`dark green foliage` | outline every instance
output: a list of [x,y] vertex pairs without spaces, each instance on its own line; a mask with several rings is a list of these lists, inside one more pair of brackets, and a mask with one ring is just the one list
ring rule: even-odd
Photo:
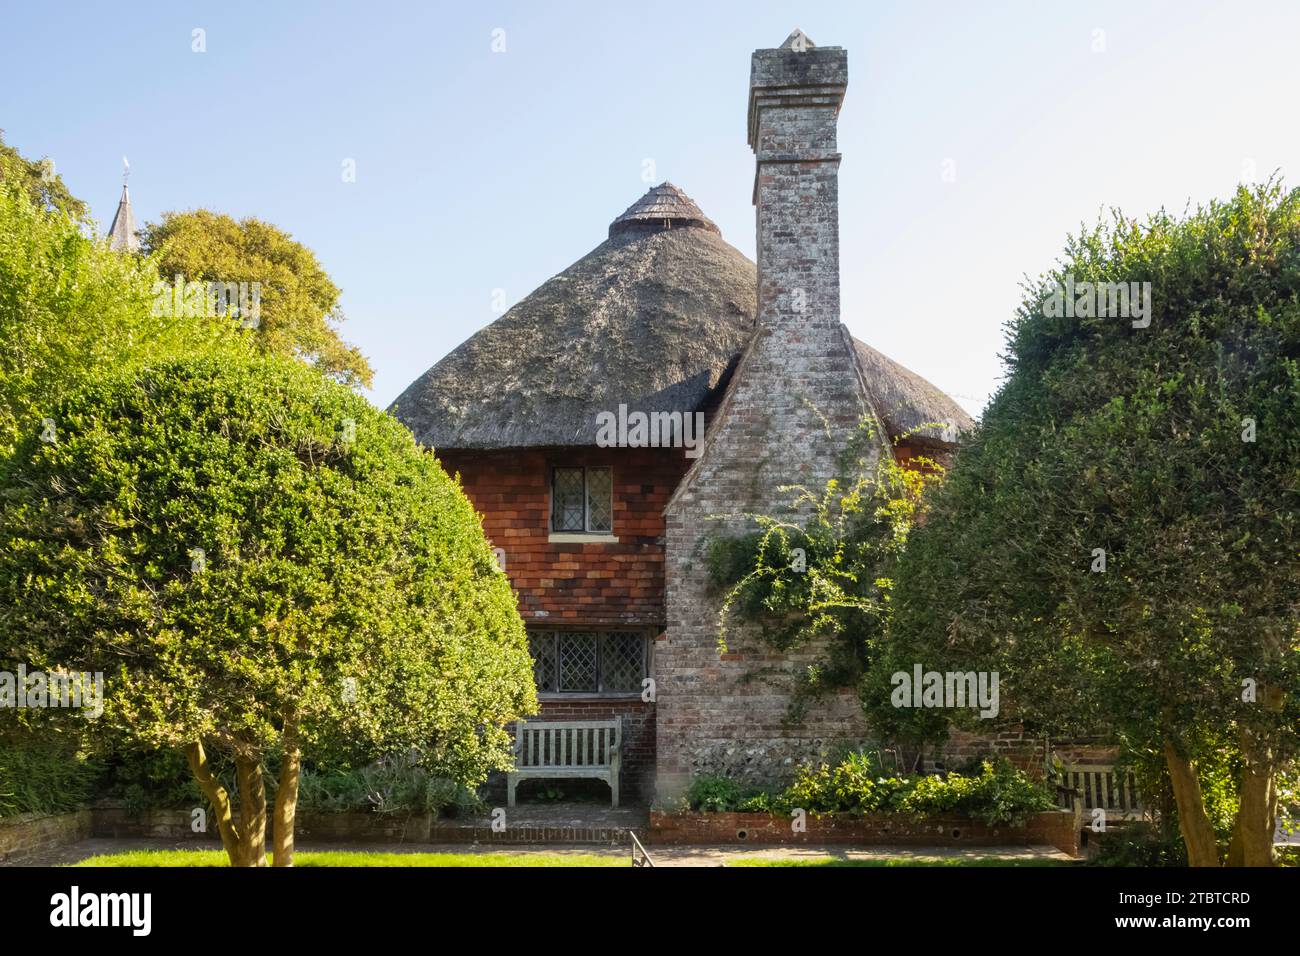
[[884,770],[875,752],[852,752],[837,762],[801,766],[790,784],[778,792],[745,785],[725,777],[701,776],[693,780],[686,800],[691,808],[708,812],[770,812],[785,815],[798,808],[813,814],[848,813],[897,813],[919,818],[948,814],[963,815],[991,825],[1017,824],[1032,813],[1055,808],[1053,791],[1003,759],[983,761],[973,774],[949,773],[942,775],[901,775]]
[[[726,633],[734,620],[756,627],[761,639],[780,652],[807,646],[824,648],[818,663],[802,674],[792,690],[790,719],[797,720],[810,699],[834,689],[854,685],[880,650],[888,619],[894,570],[910,530],[919,515],[924,487],[937,476],[937,470],[922,472],[901,468],[887,452],[867,467],[858,459],[857,471],[844,480],[832,479],[819,495],[804,488],[791,488],[795,506],[808,516],[801,527],[784,518],[750,514],[760,530],[740,537],[719,536],[710,540],[705,562],[714,588],[726,591],[720,615],[719,645],[725,649]],[[871,442],[872,426],[866,423],[852,446]]]
[[[205,801],[180,751],[172,749],[113,754],[104,760],[104,771],[96,788],[96,795],[112,802],[120,802],[132,811],[138,812],[156,809],[188,809],[204,805]],[[233,766],[218,755],[213,758],[213,772],[229,786],[233,788],[234,776]]]
[[1090,865],[1109,867],[1184,867],[1188,864],[1186,850],[1176,830],[1154,827],[1148,823],[1140,821],[1110,829],[1106,833],[1089,834],[1090,839],[1097,841],[1097,849],[1088,861]]
[[48,734],[39,736],[19,731],[0,737],[0,817],[29,813],[59,813],[78,809],[86,805],[92,794],[101,770],[97,763],[79,750],[75,741],[59,735]]
[[300,810],[308,812],[357,812],[427,814],[448,812],[460,814],[481,810],[483,805],[474,791],[455,781],[429,773],[418,761],[403,757],[391,757],[360,768],[325,770],[304,769],[300,785]]
[[[1004,714],[1053,737],[1103,733],[1133,753],[1161,754],[1166,741],[1192,762],[1208,765],[1249,733],[1279,766],[1300,744],[1300,642],[1297,629],[1300,600],[1300,482],[1300,194],[1271,183],[1178,217],[1161,212],[1142,224],[1119,217],[1070,240],[1058,269],[1034,282],[1008,332],[1008,378],[931,501],[927,522],[911,536],[895,590],[890,652],[894,657],[864,684],[864,697],[892,735],[932,740],[946,712],[886,708],[888,671],[901,662],[919,661],[936,670],[1000,671]],[[1135,327],[1129,318],[1056,318],[1043,306],[1067,277],[1082,281],[1150,282],[1154,308],[1148,328]],[[1097,548],[1105,552],[1105,571],[1097,570]]]
[[296,714],[307,753],[344,747],[376,757],[418,748],[430,773],[471,784],[511,759],[505,723],[536,708],[529,656],[510,586],[497,568],[472,508],[462,492],[402,426],[351,391],[292,361],[233,358],[166,362],[97,380],[57,401],[51,412],[62,425],[55,444],[27,436],[0,476],[0,664],[106,672],[105,712],[84,728],[132,749],[178,747],[202,738],[215,750],[266,756],[275,752],[286,713]]
[[711,775],[701,775],[692,779],[687,796],[688,805],[693,809],[709,812],[727,812],[736,810],[745,795],[745,789],[741,783],[730,778]]

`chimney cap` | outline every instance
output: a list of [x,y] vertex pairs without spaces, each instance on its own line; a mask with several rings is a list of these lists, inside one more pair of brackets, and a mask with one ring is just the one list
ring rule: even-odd
[[815,48],[816,44],[797,26],[790,34],[779,49],[796,49],[796,47],[801,50]]

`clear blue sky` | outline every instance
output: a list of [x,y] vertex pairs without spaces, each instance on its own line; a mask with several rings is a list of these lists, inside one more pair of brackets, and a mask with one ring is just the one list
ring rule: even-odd
[[[493,318],[493,289],[513,303],[602,241],[609,221],[644,192],[643,160],[692,196],[735,246],[753,257],[752,158],[744,136],[750,52],[779,44],[797,24],[817,43],[848,48],[851,80],[840,123],[843,315],[854,334],[929,378],[976,412],[998,382],[1003,325],[1018,303],[1020,279],[1050,267],[1067,233],[1112,205],[1133,216],[1226,195],[1243,179],[1280,170],[1293,183],[1300,160],[1300,2],[1210,2],[680,3],[35,3],[2,0],[0,129],[28,157],[50,156],[73,192],[88,200],[106,229],[120,190],[121,157],[128,156],[138,220],[194,206],[269,219],[314,249],[343,292],[345,338],[359,344],[377,370],[372,400],[385,406],[419,373]],[[194,28],[206,30],[206,53],[191,52]],[[356,160],[357,182],[342,182],[342,162]],[[505,30],[505,53],[490,49],[497,28]]]

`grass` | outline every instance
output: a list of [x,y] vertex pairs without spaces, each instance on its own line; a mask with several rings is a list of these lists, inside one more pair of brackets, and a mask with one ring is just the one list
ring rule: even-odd
[[1044,858],[949,857],[917,857],[907,856],[851,859],[831,858],[813,860],[796,859],[745,858],[727,862],[728,867],[966,867],[1052,867],[1077,865],[1072,861]]
[[[346,851],[306,851],[295,854],[295,865],[301,867],[471,867],[479,868],[580,867],[625,867],[631,865],[628,855],[487,852],[481,853],[409,853]],[[744,857],[725,861],[728,867],[1032,867],[1072,865],[1068,862],[1049,858],[933,857],[904,856],[846,859],[837,857],[779,859],[759,857]],[[93,856],[72,865],[82,867],[226,867],[228,858],[221,850],[135,850]]]
[[[294,859],[295,867],[599,867],[630,866],[630,859],[628,855],[475,853],[390,853],[346,851],[296,852]],[[227,855],[221,850],[137,850],[93,856],[72,865],[82,867],[224,867],[228,865]]]

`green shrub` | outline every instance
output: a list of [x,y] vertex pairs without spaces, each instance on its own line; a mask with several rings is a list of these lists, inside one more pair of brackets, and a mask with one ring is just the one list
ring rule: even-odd
[[720,776],[704,775],[693,779],[688,792],[687,801],[692,809],[708,812],[734,812],[745,796],[741,785],[732,779]]
[[[97,795],[123,803],[127,809],[136,812],[154,809],[191,808],[204,805],[205,801],[180,751],[172,748],[150,751],[132,751],[113,755],[105,760],[105,771]],[[230,786],[233,780],[233,767],[214,766],[214,772]],[[214,765],[219,761],[214,755]]]
[[1176,830],[1167,835],[1145,822],[1138,822],[1095,835],[1098,845],[1097,853],[1090,859],[1089,865],[1109,867],[1185,867],[1187,863],[1186,849]]
[[8,737],[0,743],[0,818],[25,813],[62,813],[85,806],[92,794],[101,769],[95,762],[79,751],[75,743],[60,737],[48,735],[39,738],[26,735]]
[[358,812],[426,814],[452,812],[459,813],[482,809],[482,804],[475,792],[445,777],[433,775],[416,761],[395,756],[355,769],[304,770],[299,785],[299,808],[305,811],[324,812]]
[[743,798],[737,803],[736,808],[737,812],[754,813],[772,813],[777,812],[774,795],[769,791],[761,790]]
[[1005,760],[1000,760],[986,765],[971,796],[971,815],[990,824],[1021,823],[1028,814],[1054,809],[1057,805],[1055,793],[1043,782],[1034,779]]
[[777,794],[753,788],[747,790],[739,783],[724,777],[708,776],[695,778],[688,794],[688,804],[694,809],[710,812],[742,811],[787,814],[795,808],[812,813],[897,813],[920,817],[957,813],[991,825],[1020,824],[1029,814],[1055,807],[1055,799],[1044,783],[1035,781],[1004,758],[983,762],[975,774],[961,774],[901,776],[885,772],[875,751],[849,752],[835,764],[825,763],[802,765],[789,785]]

